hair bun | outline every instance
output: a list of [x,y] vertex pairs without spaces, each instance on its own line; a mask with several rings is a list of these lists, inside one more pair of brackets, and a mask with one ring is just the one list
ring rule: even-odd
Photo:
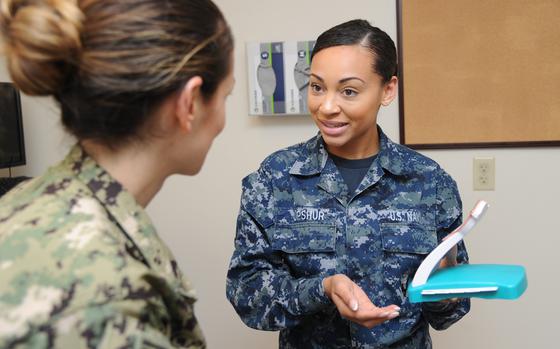
[[8,69],[15,84],[24,92],[31,95],[48,95],[53,94],[62,89],[68,73],[77,65],[81,49],[81,41],[80,36],[84,16],[76,0],[1,0],[0,5],[0,23],[8,65]]

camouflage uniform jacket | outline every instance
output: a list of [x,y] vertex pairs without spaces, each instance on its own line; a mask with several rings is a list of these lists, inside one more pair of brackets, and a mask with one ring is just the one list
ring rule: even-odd
[[[345,183],[325,149],[320,134],[306,142],[276,152],[265,159],[257,171],[244,178],[234,251],[230,264],[227,281],[227,296],[245,324],[255,329],[280,330],[280,348],[431,348],[428,324],[437,329],[445,329],[457,321],[468,312],[470,305],[468,300],[451,303],[412,304],[407,300],[406,289],[420,263],[439,241],[462,222],[462,206],[456,185],[452,178],[433,161],[403,146],[391,142],[380,129],[380,151],[356,191],[349,195]],[[345,274],[360,286],[377,306],[397,305],[401,307],[400,316],[370,330],[342,318],[322,288],[322,278],[339,273]],[[458,257],[460,263],[468,263],[465,246],[460,243]]]
[[15,188],[0,200],[0,348],[167,348],[171,347],[204,348],[205,342],[193,313],[194,292],[179,270],[169,250],[158,236],[147,214],[130,194],[77,145],[59,165],[50,169],[43,175]]

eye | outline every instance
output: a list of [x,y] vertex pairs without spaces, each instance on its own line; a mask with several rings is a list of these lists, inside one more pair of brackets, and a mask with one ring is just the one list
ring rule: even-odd
[[357,95],[358,94],[357,91],[354,90],[349,88],[346,88],[342,90],[342,94],[346,97],[353,97]]
[[311,83],[310,86],[312,92],[314,93],[318,93],[322,92],[322,88],[319,84],[315,83]]

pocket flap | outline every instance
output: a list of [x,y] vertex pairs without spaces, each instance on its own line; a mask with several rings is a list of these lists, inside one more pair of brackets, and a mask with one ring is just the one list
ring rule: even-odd
[[282,251],[288,253],[330,252],[334,251],[335,243],[335,237],[336,229],[334,223],[329,224],[325,223],[294,223],[287,225],[281,225],[272,227],[271,245],[273,249]]
[[381,226],[383,249],[390,252],[410,253],[419,254],[427,254],[433,250],[437,245],[437,236],[435,227],[428,227],[417,224],[387,223],[382,223]]

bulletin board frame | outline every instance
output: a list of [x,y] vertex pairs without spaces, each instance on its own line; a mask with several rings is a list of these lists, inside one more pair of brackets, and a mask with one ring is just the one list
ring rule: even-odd
[[554,20],[554,13],[560,13],[560,0],[533,0],[530,10],[525,1],[497,0],[488,2],[484,0],[458,1],[436,0],[396,0],[399,78],[400,143],[416,149],[432,149],[560,146],[560,44],[560,28]]

